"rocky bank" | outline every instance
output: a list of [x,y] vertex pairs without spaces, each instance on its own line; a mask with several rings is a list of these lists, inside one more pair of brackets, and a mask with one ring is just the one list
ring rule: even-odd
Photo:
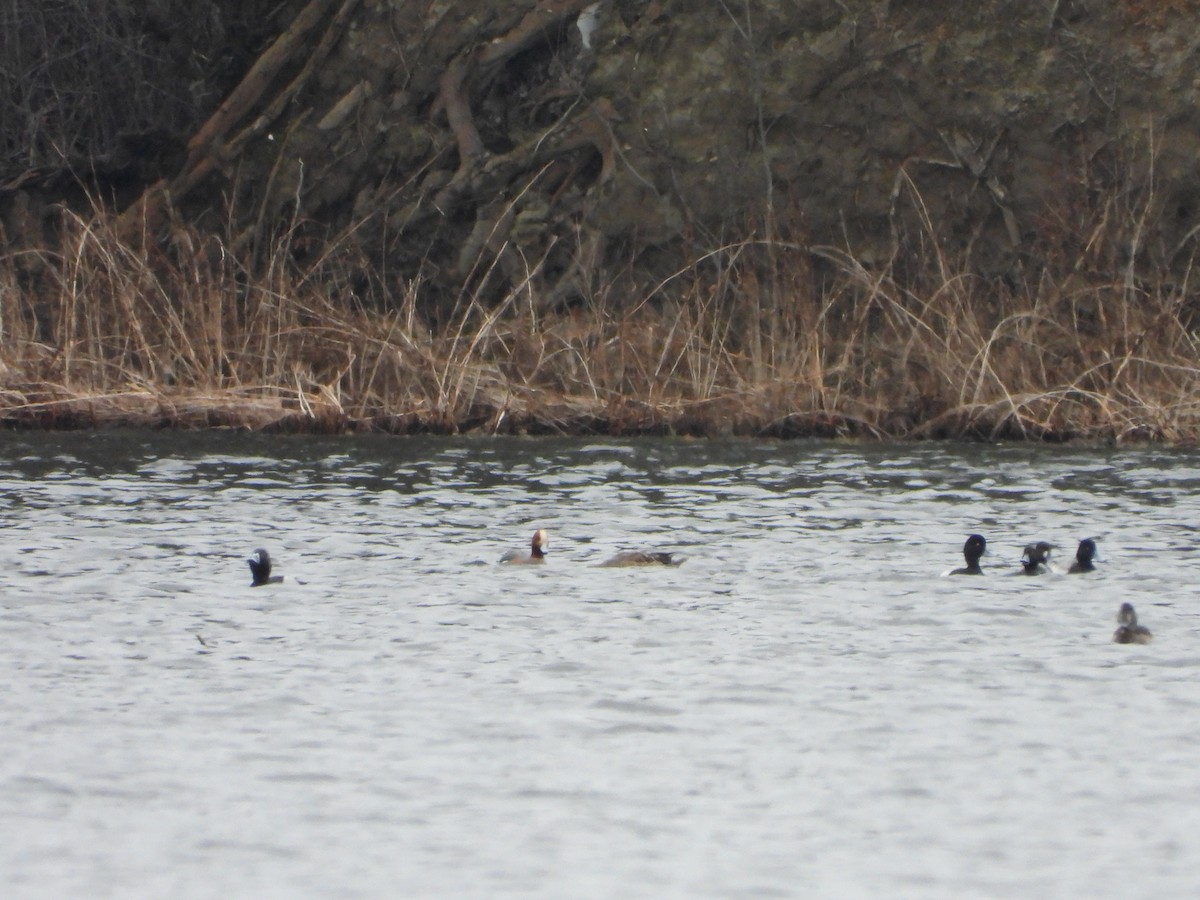
[[[847,250],[867,267],[920,248],[911,238],[930,224],[944,248],[967,254],[978,273],[1012,282],[1037,274],[1043,257],[1074,237],[1082,247],[1100,196],[1116,199],[1110,215],[1141,215],[1145,224],[1136,253],[1181,266],[1191,257],[1200,216],[1200,34],[1190,0],[947,3],[876,0],[531,0],[428,2],[405,0],[293,0],[273,8],[272,31],[216,29],[229,65],[196,73],[184,66],[194,23],[228,21],[235,6],[209,1],[175,9],[176,21],[160,18],[163,96],[176,98],[150,141],[146,108],[123,129],[120,97],[93,113],[113,122],[107,146],[68,146],[61,158],[28,168],[29,154],[9,153],[0,176],[0,208],[9,245],[43,241],[55,202],[78,195],[79,182],[155,225],[178,215],[216,230],[234,216],[245,241],[299,220],[315,248],[330,239],[362,269],[356,290],[381,297],[416,278],[426,285],[431,311],[487,278],[497,292],[528,280],[542,305],[585,301],[601,282],[654,280],[726,242],[758,237]],[[182,115],[170,78],[191,78],[197,105]]]

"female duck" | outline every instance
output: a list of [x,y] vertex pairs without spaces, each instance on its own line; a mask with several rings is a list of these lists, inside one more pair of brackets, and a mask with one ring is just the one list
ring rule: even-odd
[[255,551],[254,556],[247,560],[249,566],[252,573],[252,582],[251,587],[256,587],[280,583],[284,580],[283,576],[271,576],[272,562],[266,549],[260,548]]
[[509,551],[503,555],[499,562],[506,564],[540,564],[545,562],[545,549],[548,545],[548,536],[545,530],[539,528],[534,534],[531,541],[531,549],[529,553],[518,551]]
[[1027,545],[1022,556],[1023,575],[1040,575],[1052,571],[1049,564],[1052,547],[1049,543],[1043,541],[1036,544]]
[[679,566],[684,561],[682,557],[676,558],[673,554],[665,552],[639,551],[624,551],[617,554],[599,565],[603,567],[625,567],[662,565],[663,566]]
[[1093,539],[1088,538],[1081,541],[1078,547],[1075,560],[1068,569],[1068,574],[1073,574],[1090,572],[1095,570],[1094,559],[1096,552],[1096,545]]
[[1138,624],[1136,614],[1133,605],[1127,602],[1121,605],[1117,618],[1119,625],[1113,635],[1113,642],[1124,644],[1148,644],[1152,639],[1152,635],[1149,629]]
[[984,537],[978,534],[972,534],[967,538],[963,548],[963,554],[966,565],[952,570],[947,574],[952,575],[982,575],[982,570],[979,561],[986,551],[986,541]]

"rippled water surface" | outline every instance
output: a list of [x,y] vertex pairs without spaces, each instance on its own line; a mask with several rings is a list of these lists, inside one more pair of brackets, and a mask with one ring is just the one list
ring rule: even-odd
[[[722,897],[1194,897],[1200,880],[1200,622],[1197,611],[1200,454],[1178,451],[832,444],[276,438],[220,435],[3,434],[0,438],[0,890],[5,896]],[[1083,536],[1097,537],[1102,561],[1095,575],[1012,576],[1027,540],[1055,542],[1062,570]],[[610,552],[646,546],[686,554],[680,569],[596,569]],[[972,530],[989,537],[985,578],[943,578]],[[1116,608],[1128,599],[1156,636],[1148,647],[1112,644]],[[551,533],[544,567],[499,567],[494,561],[543,526]],[[259,545],[272,551],[283,585],[251,590],[245,558]]]

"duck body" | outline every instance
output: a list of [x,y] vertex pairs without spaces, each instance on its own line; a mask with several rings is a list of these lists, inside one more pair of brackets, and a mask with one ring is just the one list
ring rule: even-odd
[[986,540],[982,535],[972,534],[967,539],[963,548],[963,553],[966,566],[951,570],[948,575],[983,575],[979,562],[986,551]]
[[510,551],[501,556],[500,563],[505,564],[541,564],[545,562],[545,549],[548,544],[548,535],[544,529],[538,529],[534,534],[531,540],[531,547],[528,553],[521,551]]
[[1113,635],[1113,641],[1122,644],[1148,644],[1152,639],[1152,634],[1148,628],[1138,624],[1136,613],[1132,604],[1126,602],[1122,604],[1119,610],[1117,619],[1119,624]]
[[267,550],[259,548],[247,562],[252,573],[252,580],[251,587],[257,587],[282,583],[284,579],[283,576],[271,576],[272,562]]
[[1043,541],[1035,544],[1026,545],[1022,558],[1023,574],[1032,576],[1044,574],[1052,571],[1049,564],[1052,547],[1049,543]]
[[1096,551],[1096,545],[1093,539],[1088,538],[1081,541],[1078,547],[1075,560],[1068,569],[1068,574],[1076,574],[1090,572],[1095,570],[1094,559]]
[[617,554],[600,564],[601,567],[678,566],[684,561],[682,557],[675,557],[672,553],[653,551],[624,551]]

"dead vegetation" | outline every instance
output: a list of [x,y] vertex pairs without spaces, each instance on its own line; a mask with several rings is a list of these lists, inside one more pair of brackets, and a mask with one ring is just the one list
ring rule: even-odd
[[[942,250],[935,223],[927,220],[917,236],[895,235],[893,259],[868,267],[843,246],[804,246],[785,237],[729,243],[693,260],[636,298],[601,289],[574,306],[547,311],[534,289],[537,263],[499,300],[468,294],[436,321],[427,318],[420,282],[396,282],[384,297],[381,279],[365,294],[359,283],[364,264],[346,234],[317,248],[297,246],[298,222],[262,247],[246,249],[175,222],[166,241],[128,240],[113,216],[62,214],[59,247],[0,254],[0,420],[11,426],[72,427],[120,425],[342,431],[830,436],[1186,442],[1200,435],[1200,376],[1191,264],[1169,266],[1137,245],[1147,225],[1130,195],[1072,211],[1071,230],[1042,243],[1057,249],[1015,284],[981,278]],[[906,201],[920,209],[920,198],[910,183]]]
[[[1000,63],[971,38],[917,59],[918,20],[859,15],[846,3],[819,19],[781,7],[758,23],[750,5],[731,4],[716,32],[703,12],[620,3],[597,34],[583,30],[586,0],[512,6],[476,17],[468,5],[361,4],[353,0],[134,2],[0,0],[0,121],[0,422],[17,427],[165,426],[340,431],[360,430],[1149,441],[1190,442],[1199,434],[1193,254],[1198,232],[1188,143],[1155,128],[1138,148],[1107,131],[1113,100],[1095,94],[1089,62],[1082,94],[1038,92],[1048,110],[1071,109],[1071,123],[946,114],[915,135],[895,94],[977,72],[983,83]],[[1058,6],[1024,21],[1051,79],[1069,82],[1106,43],[1078,43],[1089,12],[1074,9],[1071,30],[1054,28]],[[780,76],[767,77],[770,27],[826,48],[808,56],[780,44]],[[664,79],[676,98],[706,97],[687,114],[659,117],[655,90],[637,91]],[[1020,156],[1023,135],[1058,134],[1051,148]],[[1013,41],[1008,8],[996,4],[997,42]],[[836,159],[863,153],[879,164],[838,169]],[[894,116],[890,127],[863,129],[861,117]],[[599,69],[591,39],[607,41]],[[838,100],[812,104],[832,84]]]

